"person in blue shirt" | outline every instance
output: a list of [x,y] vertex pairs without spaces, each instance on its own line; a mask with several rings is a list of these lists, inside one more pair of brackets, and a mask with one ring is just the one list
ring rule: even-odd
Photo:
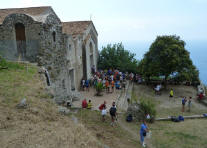
[[144,119],[142,125],[141,123],[140,134],[140,141],[142,146],[145,147],[144,138],[145,137],[147,132],[149,131],[147,125],[146,126],[146,122]]
[[85,83],[86,90],[89,91],[89,80],[86,80]]

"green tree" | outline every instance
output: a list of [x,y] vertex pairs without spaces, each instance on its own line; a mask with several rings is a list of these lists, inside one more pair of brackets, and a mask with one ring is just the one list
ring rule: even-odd
[[98,65],[98,69],[99,68],[103,69],[116,68],[124,72],[125,71],[132,72],[136,73],[137,72],[138,62],[135,58],[135,54],[131,53],[127,50],[125,50],[123,45],[121,44],[123,43],[118,43],[113,45],[109,44],[105,47],[103,47],[99,55]]
[[198,79],[198,72],[196,68],[193,64],[191,59],[190,58],[190,54],[185,48],[185,41],[181,40],[179,36],[171,35],[173,36],[158,36],[155,41],[154,41],[150,47],[149,51],[145,54],[143,59],[141,61],[139,67],[139,72],[140,72],[148,79],[153,76],[164,76],[164,78],[165,84],[170,75],[176,73],[179,75],[185,74],[185,79],[193,80],[194,79]]

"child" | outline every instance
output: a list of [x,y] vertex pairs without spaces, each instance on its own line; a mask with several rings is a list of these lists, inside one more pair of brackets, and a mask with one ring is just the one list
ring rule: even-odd
[[104,106],[101,113],[102,115],[102,121],[104,122],[105,121],[105,117],[107,113],[106,108],[106,106]]

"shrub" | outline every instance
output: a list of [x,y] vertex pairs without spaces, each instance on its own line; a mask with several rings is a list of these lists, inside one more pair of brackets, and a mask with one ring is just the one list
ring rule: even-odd
[[102,83],[100,82],[98,82],[96,86],[96,93],[97,91],[96,95],[98,96],[101,96],[101,93],[104,87]]
[[149,121],[151,122],[155,122],[154,121],[156,114],[155,104],[151,101],[147,99],[143,99],[143,97],[140,101],[140,109],[142,113],[143,117],[143,119],[145,119],[147,114],[149,114],[151,118],[150,119]]
[[1,55],[0,58],[0,69],[24,69],[24,66],[18,63],[6,61]]

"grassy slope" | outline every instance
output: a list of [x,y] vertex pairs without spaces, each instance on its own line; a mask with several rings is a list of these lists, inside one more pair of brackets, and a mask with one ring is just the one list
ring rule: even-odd
[[[75,124],[69,117],[60,115],[57,111],[57,107],[52,101],[45,91],[44,85],[41,81],[39,76],[37,73],[37,68],[30,65],[28,70],[25,65],[13,64],[11,63],[8,70],[0,70],[0,138],[1,148],[58,148],[75,148],[79,147],[90,148],[97,148],[101,147],[96,138],[94,138],[91,134],[83,125],[79,124]],[[28,109],[18,109],[15,107],[24,96],[26,98],[29,105]]]
[[[102,142],[109,146],[109,147],[116,148],[141,148],[141,147],[139,143],[139,139],[137,137],[133,137],[130,133],[121,127],[117,124],[113,128],[110,124],[111,122],[111,118],[108,116],[107,115],[106,120],[107,121],[103,122],[102,121],[101,115],[99,111],[92,111],[83,109],[78,112],[77,116],[80,122],[86,126],[92,133],[95,136]],[[121,120],[122,116],[120,115],[118,120]],[[134,132],[138,133],[138,129]]]
[[[207,128],[207,120],[205,119],[196,119],[190,120],[190,119],[183,122],[181,122],[177,123],[169,121],[157,122],[154,123],[149,125],[150,129],[152,132],[152,137],[151,142],[154,147],[159,148],[196,148],[206,148],[207,146],[207,136],[205,132]],[[139,99],[140,96],[148,98],[156,104],[157,116],[160,117],[166,117],[170,115],[176,115],[174,116],[183,115],[189,115],[202,114],[207,112],[207,111],[206,107],[201,105],[196,101],[194,97],[193,104],[191,111],[192,112],[186,112],[182,113],[181,110],[181,100],[179,96],[181,95],[179,91],[181,89],[182,89],[182,93],[186,96],[191,96],[191,93],[195,90],[192,88],[183,86],[183,88],[179,88],[177,85],[175,89],[174,87],[174,91],[177,92],[178,98],[177,96],[175,101],[172,101],[174,100],[169,101],[168,92],[163,92],[162,96],[155,96],[151,88],[150,89],[145,86],[135,86],[134,94],[135,96],[136,94]],[[138,130],[138,126],[134,123],[133,124],[135,125],[130,124],[130,126],[133,131]],[[143,89],[148,91],[150,93],[143,92]],[[129,124],[127,125],[127,122],[126,125],[127,126],[129,126]]]

